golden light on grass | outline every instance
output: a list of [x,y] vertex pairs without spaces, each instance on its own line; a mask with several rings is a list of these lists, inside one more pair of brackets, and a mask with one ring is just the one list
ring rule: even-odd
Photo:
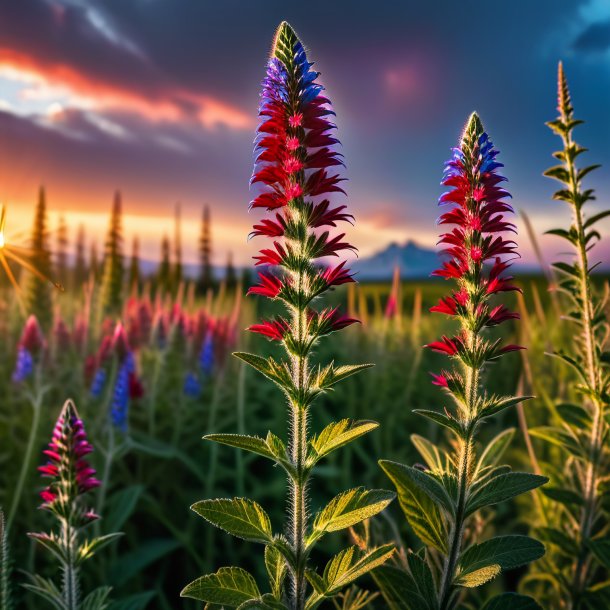
[[42,280],[50,282],[57,289],[63,291],[64,287],[43,274],[29,259],[35,258],[35,253],[32,249],[14,245],[9,243],[5,234],[6,218],[6,206],[0,203],[0,266],[2,267],[15,291],[21,308],[25,308],[21,298],[21,289],[9,264],[9,261],[13,261]]

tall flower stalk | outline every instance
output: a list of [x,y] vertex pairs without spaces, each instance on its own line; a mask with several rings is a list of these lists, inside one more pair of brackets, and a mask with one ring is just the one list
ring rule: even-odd
[[120,534],[113,534],[89,539],[84,536],[83,531],[88,525],[100,517],[84,503],[84,496],[100,485],[86,457],[94,449],[87,439],[84,425],[72,401],[68,400],[63,407],[54,428],[52,439],[44,453],[48,461],[38,469],[44,477],[50,479],[48,486],[40,493],[43,502],[40,508],[52,513],[58,524],[57,531],[28,534],[50,552],[60,563],[62,574],[62,587],[57,587],[51,580],[32,574],[31,582],[24,587],[50,602],[56,607],[68,610],[78,610],[82,608],[101,610],[107,607],[110,588],[105,586],[96,589],[83,599],[80,586],[79,570],[82,563]]
[[[384,563],[394,552],[391,544],[360,554],[356,547],[347,548],[331,559],[322,575],[307,566],[313,546],[328,532],[347,528],[383,510],[395,495],[387,491],[357,488],[339,494],[310,520],[308,486],[313,468],[324,456],[378,426],[375,422],[343,420],[331,424],[315,437],[309,434],[309,414],[314,400],[341,380],[369,366],[312,365],[311,355],[320,338],[355,322],[333,308],[315,309],[314,300],[335,285],[353,281],[345,262],[323,268],[318,260],[352,248],[342,234],[331,237],[329,230],[339,222],[352,220],[344,205],[333,206],[328,199],[318,197],[342,191],[340,175],[329,172],[329,168],[343,165],[329,117],[334,114],[302,45],[292,28],[284,21],[277,30],[263,85],[260,110],[261,121],[256,142],[256,163],[252,184],[263,185],[250,207],[265,209],[273,214],[254,226],[253,236],[264,236],[274,241],[256,257],[257,265],[276,268],[260,272],[260,283],[249,291],[283,303],[287,314],[252,326],[250,330],[281,343],[287,358],[280,360],[244,353],[235,354],[279,386],[287,398],[290,437],[287,444],[270,431],[266,438],[229,434],[211,434],[208,439],[250,451],[275,461],[286,472],[289,488],[287,535],[273,534],[268,515],[260,505],[246,498],[203,500],[191,508],[213,524],[243,539],[263,543],[271,593],[261,594],[252,576],[240,568],[228,567],[194,581],[183,590],[182,595],[227,607],[313,609],[364,573]],[[284,588],[286,575],[291,583]]]
[[[505,273],[516,250],[516,242],[505,239],[503,233],[514,231],[514,225],[504,217],[513,210],[505,200],[510,195],[501,186],[505,179],[497,171],[503,165],[495,159],[498,155],[477,114],[473,113],[466,124],[460,143],[447,163],[442,184],[451,189],[440,197],[439,205],[450,207],[440,216],[439,224],[454,226],[440,237],[444,249],[445,261],[435,275],[455,282],[456,289],[430,310],[456,318],[459,325],[457,334],[432,343],[426,347],[451,358],[452,367],[433,376],[433,383],[443,389],[454,403],[443,412],[422,410],[417,412],[449,430],[454,438],[447,452],[415,434],[412,439],[425,461],[425,466],[407,466],[388,461],[380,461],[382,467],[397,487],[402,508],[412,529],[427,548],[425,555],[409,553],[405,566],[381,568],[378,577],[387,600],[395,603],[391,584],[412,589],[414,594],[395,607],[447,610],[458,605],[466,589],[481,585],[494,578],[503,570],[517,567],[540,557],[545,552],[542,544],[526,536],[500,536],[479,542],[476,521],[481,519],[480,510],[545,484],[547,478],[531,474],[515,472],[497,463],[511,436],[508,430],[502,432],[478,455],[477,434],[484,420],[528,397],[499,396],[487,389],[484,382],[486,368],[505,354],[523,348],[486,336],[489,329],[518,316],[496,300],[498,294],[517,289]],[[514,594],[506,594],[489,602],[492,608],[508,608],[515,600]]]
[[607,487],[607,476],[610,459],[608,447],[608,408],[610,401],[610,356],[606,345],[609,329],[605,308],[609,294],[599,296],[594,289],[591,274],[594,267],[589,260],[590,250],[601,237],[595,226],[600,220],[610,215],[610,209],[590,216],[585,214],[584,205],[595,198],[592,189],[583,189],[583,179],[599,165],[578,168],[576,159],[586,150],[573,140],[573,131],[582,121],[575,119],[567,82],[561,62],[558,69],[558,118],[547,125],[562,139],[563,149],[553,154],[561,163],[546,171],[545,175],[559,181],[563,187],[554,194],[554,199],[566,202],[572,213],[572,223],[568,229],[556,229],[548,232],[568,241],[574,249],[574,262],[558,262],[553,264],[561,277],[559,290],[567,296],[570,306],[564,317],[577,328],[570,351],[555,354],[576,372],[578,382],[573,389],[582,397],[582,404],[562,403],[556,408],[564,427],[535,429],[532,433],[559,446],[568,458],[548,494],[556,503],[556,526],[542,530],[553,544],[554,580],[562,606],[573,610],[606,606],[610,588],[603,585],[610,567],[607,507],[603,500]]

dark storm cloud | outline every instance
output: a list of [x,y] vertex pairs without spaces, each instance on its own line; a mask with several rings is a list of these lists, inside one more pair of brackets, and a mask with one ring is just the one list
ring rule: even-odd
[[574,51],[588,53],[599,53],[607,51],[610,47],[610,19],[603,22],[594,23],[587,27],[576,39],[573,44]]
[[[122,187],[155,208],[167,199],[217,200],[220,214],[243,214],[248,198],[247,185],[259,85],[275,27],[283,19],[290,20],[311,50],[338,115],[339,133],[348,165],[348,190],[355,215],[380,227],[400,226],[418,236],[423,226],[433,232],[442,166],[470,111],[479,111],[501,153],[517,208],[525,207],[540,218],[548,213],[553,185],[540,177],[558,144],[543,124],[554,116],[556,63],[563,55],[579,116],[588,120],[579,137],[593,151],[594,161],[610,166],[610,129],[605,110],[610,102],[610,73],[605,66],[583,62],[571,52],[573,37],[568,25],[578,20],[579,10],[588,1],[548,0],[494,4],[477,1],[428,3],[350,0],[291,3],[280,0],[207,2],[144,0],[109,0],[98,3],[25,1],[1,4],[0,56],[12,53],[17,64],[34,66],[81,93],[99,97],[116,95],[113,105],[68,113],[50,130],[35,117],[24,142],[25,117],[12,132],[11,141],[26,158],[40,147],[48,157],[43,176],[86,175],[92,189]],[[235,118],[233,129],[199,124],[197,111],[207,98],[219,104],[218,113]],[[608,172],[593,178],[602,200],[610,188]]]

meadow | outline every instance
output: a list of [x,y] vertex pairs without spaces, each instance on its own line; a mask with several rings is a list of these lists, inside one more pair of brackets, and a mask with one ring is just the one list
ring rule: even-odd
[[59,610],[126,610],[182,608],[284,610],[387,608],[394,610],[529,610],[542,609],[597,610],[610,607],[608,512],[609,284],[606,274],[594,272],[594,245],[602,236],[596,227],[610,212],[582,209],[595,195],[582,184],[595,166],[580,166],[581,148],[572,137],[577,121],[561,63],[558,72],[558,118],[547,125],[562,139],[556,165],[545,173],[562,184],[554,197],[571,207],[573,224],[550,232],[574,248],[573,262],[542,263],[542,275],[519,275],[519,267],[507,270],[520,251],[497,151],[476,112],[470,115],[442,175],[439,267],[428,280],[403,280],[396,269],[392,283],[358,283],[339,256],[353,248],[345,234],[332,234],[337,225],[354,221],[346,206],[323,199],[343,193],[331,105],[294,30],[284,21],[277,30],[262,89],[251,208],[272,213],[254,225],[252,236],[268,239],[256,258],[258,280],[248,271],[240,281],[231,265],[221,282],[212,277],[209,216],[205,212],[201,240],[201,275],[197,282],[184,276],[177,243],[173,259],[166,237],[156,275],[142,274],[136,246],[127,268],[124,252],[120,196],[115,197],[101,266],[77,243],[75,265],[68,265],[62,236],[51,252],[44,190],[40,194],[28,248],[4,240],[5,210],[0,215],[0,262],[4,271],[0,318],[0,506],[0,609],[53,607]]

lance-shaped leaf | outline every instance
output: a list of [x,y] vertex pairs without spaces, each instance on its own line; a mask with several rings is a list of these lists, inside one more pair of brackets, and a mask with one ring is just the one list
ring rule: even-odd
[[542,607],[531,597],[513,593],[505,593],[494,597],[485,603],[481,610],[542,610]]
[[435,477],[428,473],[409,466],[386,460],[381,460],[378,464],[389,474],[390,470],[395,473],[399,472],[406,477],[430,498],[434,503],[443,508],[450,514],[454,514],[455,506],[449,494],[445,488]]
[[247,540],[266,544],[272,542],[273,537],[270,520],[267,514],[259,504],[247,498],[234,498],[232,499],[214,499],[199,501],[192,505],[191,509],[214,525],[237,537]]
[[85,541],[78,547],[76,560],[75,564],[78,565],[93,556],[98,551],[124,534],[120,533],[113,533],[102,536],[96,537],[90,540]]
[[393,565],[386,564],[378,567],[373,573],[373,577],[382,594],[386,604],[390,610],[436,610],[425,598],[420,595],[417,585],[410,573]]
[[294,474],[294,469],[288,457],[285,445],[277,436],[270,432],[265,439],[255,436],[235,434],[210,434],[203,437],[203,439],[245,450],[267,458],[281,465],[290,474]]
[[531,400],[534,396],[518,396],[516,397],[493,398],[486,401],[479,415],[483,418],[491,416],[505,409],[519,404],[527,400]]
[[356,580],[361,576],[381,565],[389,559],[395,551],[394,545],[388,544],[372,550],[360,557],[355,545],[345,549],[332,558],[326,566],[322,577],[315,580],[314,591],[307,601],[305,606],[306,610],[313,610],[327,597],[331,597],[339,593],[342,589]]
[[239,567],[222,567],[216,573],[203,576],[190,583],[181,592],[181,597],[188,597],[204,602],[232,607],[236,607],[249,600],[259,598],[261,594],[254,579],[251,574]]
[[355,439],[375,429],[380,425],[377,422],[364,420],[358,421],[347,419],[342,420],[328,424],[320,433],[311,440],[309,454],[307,460],[307,466],[311,468],[318,460]]
[[322,390],[328,390],[337,383],[348,377],[374,366],[373,364],[347,365],[336,367],[332,363],[320,370],[314,380],[314,386]]
[[326,507],[317,514],[314,520],[313,529],[307,541],[308,546],[312,544],[327,532],[342,530],[352,526],[371,517],[385,509],[395,496],[393,492],[382,490],[370,490],[360,487],[343,492],[331,500]]
[[271,357],[266,358],[253,354],[241,352],[236,352],[232,355],[242,360],[271,380],[286,391],[293,391],[294,387],[289,369],[282,364],[277,362]]
[[483,507],[493,505],[537,488],[548,482],[548,478],[543,476],[528,473],[514,472],[510,472],[492,478],[472,495],[467,504],[466,509],[466,515],[469,515]]
[[499,461],[510,444],[514,436],[515,432],[515,428],[509,428],[502,431],[489,442],[481,454],[476,471],[478,472],[485,467],[495,466]]
[[444,521],[438,507],[428,494],[423,491],[406,473],[406,467],[396,462],[381,460],[380,465],[397,489],[399,502],[407,520],[414,532],[422,542],[435,548],[441,552],[446,553],[446,547],[447,533]]
[[267,572],[273,596],[277,599],[281,599],[282,584],[287,571],[286,561],[276,546],[270,545],[265,547],[264,559]]
[[101,586],[90,592],[81,603],[78,610],[105,610],[109,605],[109,596],[111,592],[111,587],[105,586]]
[[464,433],[462,426],[459,421],[449,415],[437,411],[417,409],[412,412],[438,423],[438,424],[447,428],[456,434],[458,437],[462,437]]
[[476,580],[485,577],[485,568],[494,568],[486,575],[489,576],[495,572],[491,577],[495,577],[502,569],[512,569],[526,564],[542,557],[545,551],[543,544],[527,536],[517,535],[496,537],[479,544],[472,545],[462,555],[459,562],[459,569],[456,580],[456,584],[464,586],[478,586],[473,584]]
[[430,469],[440,471],[444,469],[447,458],[446,452],[441,452],[437,446],[427,439],[417,434],[412,434],[410,439]]

